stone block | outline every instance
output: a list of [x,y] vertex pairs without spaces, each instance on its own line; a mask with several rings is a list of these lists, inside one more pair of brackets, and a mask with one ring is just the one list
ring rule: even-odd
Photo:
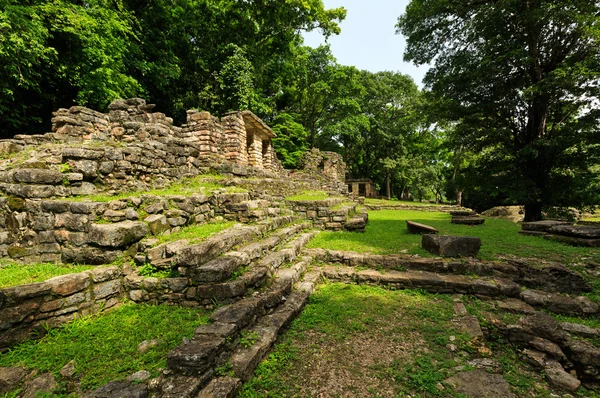
[[81,291],[85,289],[89,286],[90,282],[90,277],[88,273],[84,272],[83,273],[64,275],[55,277],[46,281],[51,287],[52,293],[58,295],[63,296],[68,296]]
[[430,226],[424,224],[418,223],[412,221],[406,220],[407,228],[409,233],[414,234],[436,234],[440,232],[436,229]]
[[422,248],[432,253],[445,257],[475,257],[478,253],[481,246],[481,238],[464,236],[452,236],[427,234],[422,236]]
[[122,221],[122,222],[110,224],[91,224],[89,232],[89,241],[100,246],[117,248],[126,246],[139,241],[147,235],[149,231],[149,227],[144,222],[134,221]]
[[119,293],[121,289],[121,280],[113,280],[111,281],[103,282],[95,285],[93,289],[94,295],[95,300],[97,300],[112,296]]
[[22,183],[35,184],[39,184],[56,185],[62,183],[63,177],[62,173],[58,171],[54,170],[40,169],[33,169],[21,168],[14,171],[13,177],[16,182]]

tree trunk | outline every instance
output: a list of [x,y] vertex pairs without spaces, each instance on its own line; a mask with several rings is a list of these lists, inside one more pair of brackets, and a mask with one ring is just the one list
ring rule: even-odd
[[461,190],[457,190],[456,193],[456,201],[458,206],[462,206],[462,196],[463,192]]
[[389,199],[391,196],[391,187],[390,174],[390,170],[388,169],[386,169],[386,197]]
[[530,203],[532,204],[527,204],[524,206],[525,208],[524,222],[540,221],[542,218],[542,204],[540,203]]

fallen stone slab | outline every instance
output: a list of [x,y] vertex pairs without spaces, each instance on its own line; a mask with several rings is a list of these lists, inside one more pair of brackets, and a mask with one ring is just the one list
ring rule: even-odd
[[565,225],[572,225],[572,223],[563,221],[551,220],[541,220],[543,221],[527,222],[522,222],[522,230],[527,231],[536,231],[549,232],[550,229],[556,226]]
[[457,236],[439,235],[427,234],[422,236],[422,248],[434,254],[446,257],[475,257],[478,253],[481,246],[481,238],[465,236]]
[[477,216],[477,214],[475,211],[469,210],[460,210],[458,211],[450,211],[450,215],[453,217],[462,217]]
[[412,234],[438,234],[439,232],[438,230],[433,227],[423,224],[407,220],[406,219],[407,229],[408,227],[408,232]]
[[542,237],[548,235],[548,232],[540,231],[533,231],[525,230],[521,230],[517,232],[519,233],[518,234],[526,236],[540,236]]
[[504,379],[502,375],[489,373],[481,369],[477,369],[472,371],[460,372],[445,380],[445,383],[453,388],[457,392],[471,398],[517,398],[511,391],[508,382]]
[[45,373],[38,376],[31,380],[26,381],[23,387],[24,393],[20,396],[23,398],[34,398],[42,396],[47,396],[57,387],[57,383],[52,373]]
[[465,317],[455,318],[452,322],[457,328],[460,331],[469,335],[473,339],[483,339],[484,336],[477,317],[473,316],[463,316]]
[[485,218],[477,216],[470,216],[468,217],[452,217],[451,222],[452,224],[469,225],[480,225],[485,223]]
[[600,227],[591,225],[557,225],[550,228],[549,231],[552,234],[564,235],[573,237],[577,238],[592,239],[600,239]]
[[576,237],[559,235],[557,234],[548,234],[544,236],[545,239],[567,244],[572,246],[591,247],[600,247],[600,239],[595,238],[595,239]]

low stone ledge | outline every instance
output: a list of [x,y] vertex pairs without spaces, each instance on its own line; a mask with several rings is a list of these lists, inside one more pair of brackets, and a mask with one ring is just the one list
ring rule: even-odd
[[434,235],[429,234],[422,237],[422,248],[432,253],[445,257],[475,257],[478,253],[481,246],[481,239],[476,237],[460,236]]

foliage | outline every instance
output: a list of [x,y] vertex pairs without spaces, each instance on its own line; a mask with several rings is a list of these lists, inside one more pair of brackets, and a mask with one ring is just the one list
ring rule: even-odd
[[93,268],[90,266],[62,264],[43,263],[28,265],[12,263],[0,264],[0,288],[40,282],[44,281],[57,276],[81,272]]
[[[182,337],[191,337],[198,326],[208,322],[208,315],[202,310],[181,308],[167,305],[155,306],[127,304],[106,314],[91,317],[79,318],[65,326],[50,330],[48,334],[39,341],[31,341],[18,345],[0,357],[0,366],[22,366],[42,372],[51,372],[57,375],[59,370],[70,361],[76,359],[75,371],[84,390],[92,389],[109,381],[124,379],[132,373],[141,370],[146,370],[158,376],[159,369],[164,369],[167,353],[181,342]],[[141,341],[157,339],[158,345],[144,353],[139,353],[137,349]]]
[[324,191],[304,191],[299,194],[286,197],[285,199],[291,201],[315,201],[324,200],[330,197],[328,193]]
[[600,110],[596,105],[600,92],[597,82],[600,75],[600,20],[597,2],[581,1],[469,1],[453,3],[441,0],[413,0],[398,23],[398,30],[407,36],[406,58],[419,64],[434,63],[426,77],[426,83],[439,100],[439,113],[457,124],[455,132],[462,134],[470,148],[479,154],[472,166],[470,175],[476,179],[471,189],[495,187],[499,200],[504,199],[526,205],[526,220],[540,219],[543,205],[568,206],[592,204],[597,197],[597,175],[589,167],[599,163],[600,136],[598,129]]
[[301,158],[305,152],[309,149],[307,141],[308,135],[305,129],[300,123],[296,122],[293,116],[287,113],[282,113],[274,118],[272,124],[272,130],[276,133],[277,137],[273,139],[274,148],[285,169],[294,169],[298,167]]
[[233,227],[234,222],[226,221],[221,222],[215,221],[202,224],[191,225],[184,227],[177,231],[169,234],[162,234],[156,237],[159,244],[185,239],[193,243],[197,243],[226,229]]

